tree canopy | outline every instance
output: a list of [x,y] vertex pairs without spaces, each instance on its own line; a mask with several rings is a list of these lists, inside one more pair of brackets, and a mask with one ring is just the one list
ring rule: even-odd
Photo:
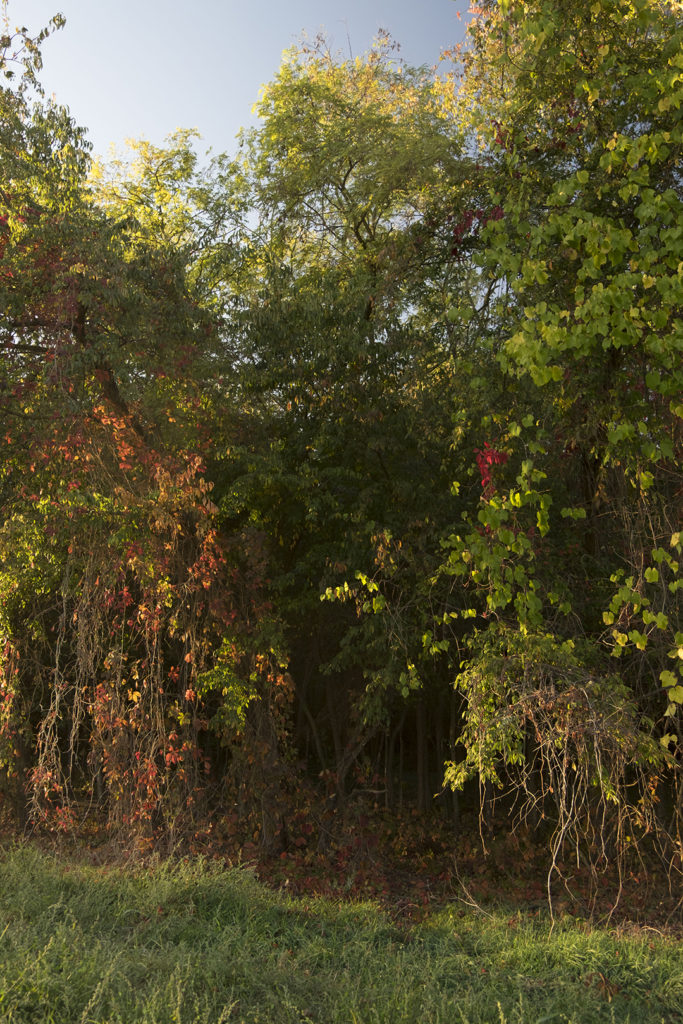
[[407,68],[386,36],[355,60],[330,52],[323,40],[288,51],[257,102],[258,126],[242,135],[238,152],[200,165],[192,131],[178,131],[161,147],[139,140],[125,158],[93,165],[85,132],[39,91],[40,43],[24,30],[0,40],[0,345],[0,758],[6,795],[18,812],[51,827],[73,827],[94,815],[119,834],[177,839],[222,817],[272,850],[315,833],[324,844],[330,820],[357,794],[373,792],[378,809],[409,801],[423,813],[466,814],[538,828],[557,871],[569,844],[594,861],[624,856],[639,843],[680,872],[683,636],[680,597],[683,402],[681,126],[682,10],[675,0],[502,0],[481,5],[464,47],[435,70]]

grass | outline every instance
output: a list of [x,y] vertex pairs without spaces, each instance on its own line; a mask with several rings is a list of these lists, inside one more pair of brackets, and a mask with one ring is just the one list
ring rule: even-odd
[[351,1024],[560,1024],[683,1022],[683,946],[649,931],[622,935],[568,920],[558,923],[550,935],[548,921],[498,911],[486,916],[456,903],[415,926],[399,927],[374,904],[342,904],[313,899],[293,899],[263,887],[247,869],[222,870],[202,862],[130,870],[96,868],[59,860],[25,844],[0,852],[0,1020],[5,1024]]

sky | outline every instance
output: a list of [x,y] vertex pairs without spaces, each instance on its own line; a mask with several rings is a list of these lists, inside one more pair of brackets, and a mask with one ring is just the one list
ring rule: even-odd
[[335,48],[356,56],[368,49],[379,28],[386,29],[400,45],[400,55],[409,65],[436,64],[442,50],[462,40],[468,17],[469,0],[202,0],[7,0],[10,30],[18,23],[38,32],[57,11],[66,16],[66,26],[44,43],[42,81],[47,93],[68,107],[77,123],[87,128],[96,154],[106,157],[113,144],[122,153],[127,138],[145,138],[158,145],[177,128],[197,128],[202,135],[201,147],[232,154],[236,149],[235,137],[240,128],[254,123],[252,108],[262,85],[272,79],[280,63],[282,51],[296,44],[304,31],[311,38],[323,30]]

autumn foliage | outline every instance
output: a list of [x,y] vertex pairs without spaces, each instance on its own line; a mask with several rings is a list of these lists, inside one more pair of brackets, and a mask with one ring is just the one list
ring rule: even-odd
[[129,161],[92,163],[85,133],[39,92],[39,40],[24,32],[1,40],[2,86],[0,238],[0,765],[5,806],[22,820],[50,829],[106,828],[120,842],[172,847],[218,834],[274,857],[347,849],[338,830],[371,837],[363,822],[410,809],[450,833],[535,833],[560,877],[570,848],[593,867],[659,856],[673,879],[681,871],[681,455],[680,4],[629,0],[575,4],[570,18],[546,0],[502,0],[478,10],[465,47],[439,75],[404,67],[384,36],[367,56],[347,61],[318,42],[290,52],[258,102],[259,126],[242,136],[241,156],[199,165],[192,132],[178,132],[163,148],[136,142]]

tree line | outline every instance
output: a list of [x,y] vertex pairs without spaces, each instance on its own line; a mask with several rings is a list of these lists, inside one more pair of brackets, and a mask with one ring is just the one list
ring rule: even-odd
[[161,148],[143,140],[108,165],[92,159],[86,132],[40,88],[40,46],[60,17],[35,39],[24,29],[0,39],[0,346],[0,763],[4,804],[22,820],[69,829],[95,817],[116,834],[177,837],[226,815],[271,851],[312,829],[323,843],[326,825],[356,794],[370,794],[379,809],[413,805],[420,812],[534,826],[556,861],[569,846],[596,860],[615,858],[642,843],[680,872],[682,811],[681,457],[683,438],[683,227],[681,185],[682,11],[678,0],[502,0],[482,3],[463,46],[446,53],[437,69],[406,67],[387,36],[355,60],[330,51],[322,40],[290,50],[258,100],[258,126],[241,134],[238,152],[201,163],[193,131],[177,131]]

